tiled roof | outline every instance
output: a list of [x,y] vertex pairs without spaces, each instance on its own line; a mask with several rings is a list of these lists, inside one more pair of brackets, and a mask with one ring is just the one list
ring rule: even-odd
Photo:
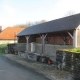
[[16,39],[16,37],[14,37],[24,29],[25,28],[12,27],[8,27],[4,29],[0,34],[0,40],[12,40]]
[[16,36],[19,36],[31,35],[38,34],[46,33],[55,32],[62,31],[73,30],[77,28],[80,24],[80,14],[76,14],[71,16],[70,16],[58,19],[54,20],[44,23],[37,25],[35,25],[31,27],[26,28],[21,32]]

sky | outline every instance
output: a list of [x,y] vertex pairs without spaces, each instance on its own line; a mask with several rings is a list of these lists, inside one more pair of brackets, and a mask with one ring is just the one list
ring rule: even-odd
[[71,14],[75,14],[80,13],[80,0],[0,0],[0,27],[1,25],[3,30],[4,29],[9,26],[12,26],[20,24],[24,24],[28,23],[33,22],[44,20],[49,21],[60,18],[67,16]]

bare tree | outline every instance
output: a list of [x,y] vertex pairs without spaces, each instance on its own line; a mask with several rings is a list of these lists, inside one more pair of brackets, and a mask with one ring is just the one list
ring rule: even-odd
[[70,16],[75,14],[75,12],[73,11],[68,11],[66,15],[64,16]]
[[24,28],[35,25],[44,23],[45,22],[47,21],[45,20],[40,20],[42,21],[38,21],[31,23],[33,22],[31,22],[24,24],[19,24],[12,26],[15,27],[20,27]]
[[46,22],[46,20],[42,20],[39,22],[44,23]]
[[15,27],[20,27],[25,28],[30,26],[30,23],[26,24],[19,24],[12,26]]
[[42,21],[37,21],[32,24],[32,27],[34,25],[41,24],[46,22],[46,20],[40,20]]

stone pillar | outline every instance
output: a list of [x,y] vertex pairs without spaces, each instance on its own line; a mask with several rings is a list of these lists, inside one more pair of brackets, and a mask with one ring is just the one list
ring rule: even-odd
[[78,29],[74,30],[73,35],[73,47],[77,47],[77,30]]
[[35,42],[32,42],[31,45],[31,52],[35,52]]
[[28,45],[29,47],[29,37],[31,36],[25,36],[26,38],[26,43],[27,41],[26,46],[26,51],[29,52],[28,49],[29,51]]

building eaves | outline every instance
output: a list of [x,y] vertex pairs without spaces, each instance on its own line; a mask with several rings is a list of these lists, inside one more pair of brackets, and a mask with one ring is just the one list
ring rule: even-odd
[[40,24],[29,27],[25,29],[16,36],[23,36],[30,35],[39,34],[46,33],[55,32],[64,31],[73,30],[77,28],[80,24],[80,14],[77,14],[70,16],[58,19],[47,22]]

